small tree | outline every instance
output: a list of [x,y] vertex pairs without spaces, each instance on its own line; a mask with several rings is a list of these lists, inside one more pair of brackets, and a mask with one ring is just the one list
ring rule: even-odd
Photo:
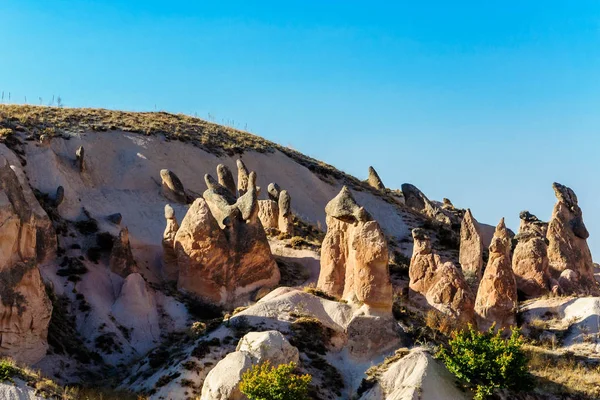
[[276,367],[271,366],[269,361],[254,366],[243,374],[239,390],[251,400],[308,400],[308,386],[312,379],[310,375],[298,375],[293,372],[296,367],[296,363],[283,364]]
[[521,390],[529,388],[531,380],[527,370],[528,360],[522,349],[522,338],[517,327],[512,329],[510,338],[504,339],[499,332],[494,334],[494,325],[486,332],[480,332],[469,325],[468,329],[461,331],[454,332],[448,349],[442,348],[437,355],[443,359],[449,371],[462,380],[476,387],[475,400],[482,400],[491,395],[495,389],[502,389]]

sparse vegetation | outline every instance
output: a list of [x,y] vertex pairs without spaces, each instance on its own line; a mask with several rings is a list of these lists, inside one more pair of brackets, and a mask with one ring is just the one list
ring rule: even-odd
[[337,297],[333,296],[332,296],[328,294],[322,290],[314,286],[307,286],[303,288],[304,292],[320,297],[327,300],[334,301],[340,301]]
[[308,400],[308,386],[312,380],[311,376],[307,374],[301,375],[294,373],[296,367],[296,363],[283,364],[277,367],[271,366],[270,361],[254,366],[248,371],[243,374],[239,390],[251,400]]
[[500,331],[495,334],[493,325],[488,332],[481,332],[469,325],[467,330],[455,331],[448,348],[441,348],[438,355],[445,363],[449,371],[462,381],[475,389],[475,400],[487,399],[496,389],[522,390],[530,387],[530,377],[527,371],[527,357],[522,348],[523,342],[520,332],[516,327],[512,330],[510,338],[504,339]]

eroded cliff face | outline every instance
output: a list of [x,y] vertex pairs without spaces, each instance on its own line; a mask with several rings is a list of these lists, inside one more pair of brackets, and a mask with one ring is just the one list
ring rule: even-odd
[[[56,237],[48,227],[53,225],[37,201],[26,181],[19,179],[20,168],[10,164],[6,158],[0,155],[0,354],[9,356],[18,361],[30,364],[37,362],[46,354],[48,326],[52,310],[51,303],[46,293],[37,264],[38,256],[45,258],[48,253],[55,251]],[[38,238],[42,241],[38,247]],[[45,233],[52,237],[44,237]]]

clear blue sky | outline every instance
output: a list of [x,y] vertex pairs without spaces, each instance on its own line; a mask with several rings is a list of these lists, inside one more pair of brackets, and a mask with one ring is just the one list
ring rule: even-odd
[[236,125],[330,163],[363,179],[369,165],[374,165],[388,187],[396,188],[406,181],[415,184],[433,199],[449,198],[459,207],[470,207],[480,221],[495,224],[503,215],[516,230],[519,210],[528,209],[543,219],[549,218],[554,201],[551,183],[556,180],[572,187],[578,195],[591,236],[590,245],[600,260],[600,157],[600,1],[431,1],[427,2],[283,1],[92,1],[0,0],[0,90],[10,91],[14,101],[47,102],[54,95],[61,95],[66,105],[134,110],[163,110],[208,116]]

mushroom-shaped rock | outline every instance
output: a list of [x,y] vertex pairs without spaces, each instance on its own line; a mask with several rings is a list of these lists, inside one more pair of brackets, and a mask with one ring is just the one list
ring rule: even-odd
[[495,323],[495,330],[504,330],[515,324],[515,317],[517,305],[517,289],[515,277],[512,270],[510,253],[511,249],[511,239],[503,218],[496,228],[489,250],[489,259],[477,292],[475,310],[479,330],[487,330]]
[[579,286],[572,291],[574,294],[599,296],[600,291],[593,274],[593,260],[587,242],[589,234],[583,220],[581,209],[578,204],[578,199],[572,189],[558,183],[554,183],[553,188],[558,201],[554,207],[553,213],[547,230],[549,270],[553,278],[557,279],[564,270],[570,269],[577,273]]
[[518,290],[527,298],[534,298],[548,293],[550,289],[549,286],[547,246],[546,239],[547,224],[541,221],[529,212],[525,211],[520,214],[521,222],[519,231],[515,238],[517,241],[512,260],[512,266],[515,276]]
[[268,186],[267,190],[270,201],[271,200],[278,202],[281,190],[278,184],[276,183],[270,183]]
[[171,171],[167,169],[162,169],[160,172],[162,183],[163,195],[168,199],[172,201],[185,204],[187,201],[187,196],[185,192],[184,187],[177,175]]
[[372,187],[378,190],[385,190],[385,187],[383,183],[375,169],[371,166],[369,166],[367,183]]
[[388,253],[387,242],[379,224],[371,219],[364,209],[358,206],[350,191],[344,187],[340,193],[326,205],[327,233],[323,242],[321,252],[321,270],[318,282],[318,287],[331,295],[339,297],[352,302],[362,302],[371,310],[386,312],[391,311],[392,299],[392,290],[388,268]]
[[241,196],[245,194],[248,189],[249,172],[247,168],[241,159],[237,159],[236,163],[238,171],[238,195]]
[[163,247],[163,276],[168,281],[177,281],[178,277],[177,256],[174,249],[175,239],[179,226],[173,209],[168,203],[165,207],[165,212],[166,226],[163,235],[162,245]]
[[132,253],[129,240],[129,233],[126,227],[120,231],[118,238],[115,239],[113,245],[110,258],[110,267],[111,271],[123,277],[127,277],[131,273],[137,272],[137,266]]
[[460,246],[459,261],[463,270],[480,278],[483,264],[483,250],[484,248],[479,225],[473,216],[470,209],[467,210],[461,223],[460,238]]
[[229,191],[232,196],[236,196],[236,187],[232,172],[228,167],[220,163],[217,167],[217,175],[219,184],[224,187]]
[[278,225],[279,231],[285,234],[293,235],[293,217],[291,209],[291,197],[285,189],[280,192],[278,206],[279,211],[278,220]]
[[76,151],[76,163],[79,170],[81,173],[85,168],[84,160],[85,152],[85,151],[83,146],[79,146],[79,147]]

